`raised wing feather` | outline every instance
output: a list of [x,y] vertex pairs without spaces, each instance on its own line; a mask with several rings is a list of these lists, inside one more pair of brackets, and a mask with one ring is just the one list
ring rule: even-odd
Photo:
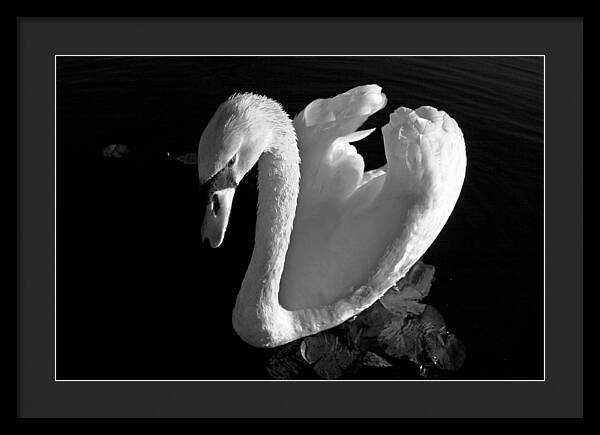
[[300,196],[298,201],[299,209],[306,212],[321,202],[339,203],[344,201],[361,185],[364,171],[364,160],[351,143],[359,140],[372,133],[375,129],[357,132],[357,128],[364,123],[369,116],[386,106],[387,100],[379,85],[367,85],[357,87],[331,98],[314,100],[293,121],[297,133],[301,162],[301,175]]

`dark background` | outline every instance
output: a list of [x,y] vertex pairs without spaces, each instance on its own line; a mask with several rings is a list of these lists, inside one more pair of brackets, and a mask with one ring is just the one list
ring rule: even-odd
[[[388,97],[388,106],[368,120],[364,128],[383,126],[394,107],[432,105],[453,115],[465,134],[468,158],[467,174],[461,197],[444,230],[425,255],[425,261],[436,266],[436,279],[427,302],[441,311],[449,328],[468,346],[465,367],[450,377],[458,379],[541,379],[543,373],[543,58],[507,57],[352,57],[286,58],[214,57],[131,58],[58,57],[57,66],[57,379],[264,379],[263,350],[248,346],[234,334],[229,316],[252,249],[256,205],[255,172],[240,186],[225,243],[217,251],[201,245],[199,232],[205,199],[198,186],[195,166],[186,166],[175,160],[175,155],[195,151],[201,132],[219,103],[233,92],[248,91],[265,94],[281,102],[292,116],[316,98],[333,96],[359,84],[378,83]],[[383,144],[376,133],[357,144],[369,170],[384,163]],[[132,150],[126,159],[103,158],[102,149],[110,143],[124,143]]]

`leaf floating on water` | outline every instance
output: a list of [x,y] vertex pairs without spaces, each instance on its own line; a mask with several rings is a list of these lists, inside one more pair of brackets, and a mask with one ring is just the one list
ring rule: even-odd
[[427,306],[413,300],[409,300],[398,298],[389,290],[381,299],[382,304],[387,310],[403,319],[410,315],[414,315],[417,316],[423,313]]
[[406,276],[396,283],[396,285],[391,289],[395,289],[404,299],[416,300],[420,300],[428,295],[434,278],[435,270],[434,266],[425,264],[422,260],[418,260],[409,271]]
[[337,379],[343,375],[342,369],[337,362],[334,354],[331,353],[326,355],[317,362],[313,367],[314,371],[322,378],[327,379]]
[[391,312],[385,309],[385,308],[379,301],[376,302],[359,316],[355,322],[357,327],[361,328],[362,336],[368,338],[374,338],[378,337],[382,329],[391,321],[395,319],[395,315]]
[[340,325],[340,330],[342,330],[346,340],[346,344],[353,349],[361,350],[362,349],[368,347],[368,345],[363,335],[363,328],[360,322],[347,322]]
[[453,334],[434,333],[427,336],[427,353],[434,363],[441,369],[449,371],[456,371],[462,367],[466,358],[466,349],[463,343]]
[[446,338],[446,354],[439,358],[440,363],[440,367],[445,370],[454,371],[460,369],[463,365],[466,358],[466,348],[462,341],[458,339],[455,335],[451,334]]
[[325,355],[329,353],[332,353],[336,346],[338,338],[334,335],[329,333],[321,333],[316,335],[310,336],[304,339],[301,344],[300,349],[301,354],[305,361],[311,364],[315,363]]
[[402,318],[404,318],[411,314],[416,315],[421,315],[427,306],[418,302],[429,294],[435,270],[434,266],[427,265],[419,260],[411,269],[405,277],[389,290],[380,298],[380,302],[386,309]]
[[363,357],[362,362],[365,366],[374,367],[392,367],[392,364],[380,356],[372,352],[367,352]]
[[266,365],[266,370],[270,377],[274,379],[289,380],[297,376],[307,365],[300,356],[298,343],[293,342],[278,349],[268,358]]
[[196,165],[197,163],[197,153],[190,152],[182,155],[177,156],[176,160],[184,164],[189,165]]
[[419,363],[423,352],[423,328],[418,320],[410,320],[406,322],[403,320],[396,320],[389,323],[383,330],[378,338],[379,343],[387,354],[396,358],[408,357],[412,362]]
[[122,144],[110,144],[103,149],[103,155],[106,157],[121,158],[125,156],[129,153],[129,150],[127,146]]
[[348,347],[344,345],[339,341],[337,347],[336,345],[335,354],[336,362],[341,369],[346,373],[354,373],[360,368],[361,358],[362,353],[358,351],[349,349]]
[[378,301],[357,316],[353,321],[346,322],[338,327],[342,337],[342,341],[351,349],[361,352],[368,351],[372,346],[377,344],[377,338],[383,329],[388,323],[397,317],[387,310]]
[[440,312],[431,305],[425,305],[425,308],[421,314],[420,319],[423,325],[425,332],[438,331],[444,332],[446,328],[444,319]]
[[356,371],[359,367],[361,352],[348,348],[338,337],[330,333],[321,333],[305,338],[300,345],[300,353],[303,359],[310,364],[314,364],[313,369],[321,378],[328,379],[336,379],[340,377],[345,373],[350,373]]

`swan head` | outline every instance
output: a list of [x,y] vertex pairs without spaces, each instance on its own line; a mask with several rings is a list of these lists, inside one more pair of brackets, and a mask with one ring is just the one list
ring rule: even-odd
[[220,246],[224,238],[227,227],[236,188],[242,179],[258,161],[262,153],[268,149],[273,141],[273,130],[269,125],[268,109],[273,103],[279,107],[277,103],[265,97],[249,94],[234,94],[219,107],[207,125],[201,136],[198,148],[198,169],[200,183],[208,186],[208,195],[205,215],[201,231],[203,241],[208,240],[212,249]]

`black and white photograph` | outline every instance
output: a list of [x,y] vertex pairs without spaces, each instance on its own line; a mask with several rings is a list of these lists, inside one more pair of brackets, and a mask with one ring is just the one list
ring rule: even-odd
[[55,55],[55,380],[298,381],[543,381],[545,377],[544,196],[545,56],[536,52],[530,55],[427,56],[155,55]]

